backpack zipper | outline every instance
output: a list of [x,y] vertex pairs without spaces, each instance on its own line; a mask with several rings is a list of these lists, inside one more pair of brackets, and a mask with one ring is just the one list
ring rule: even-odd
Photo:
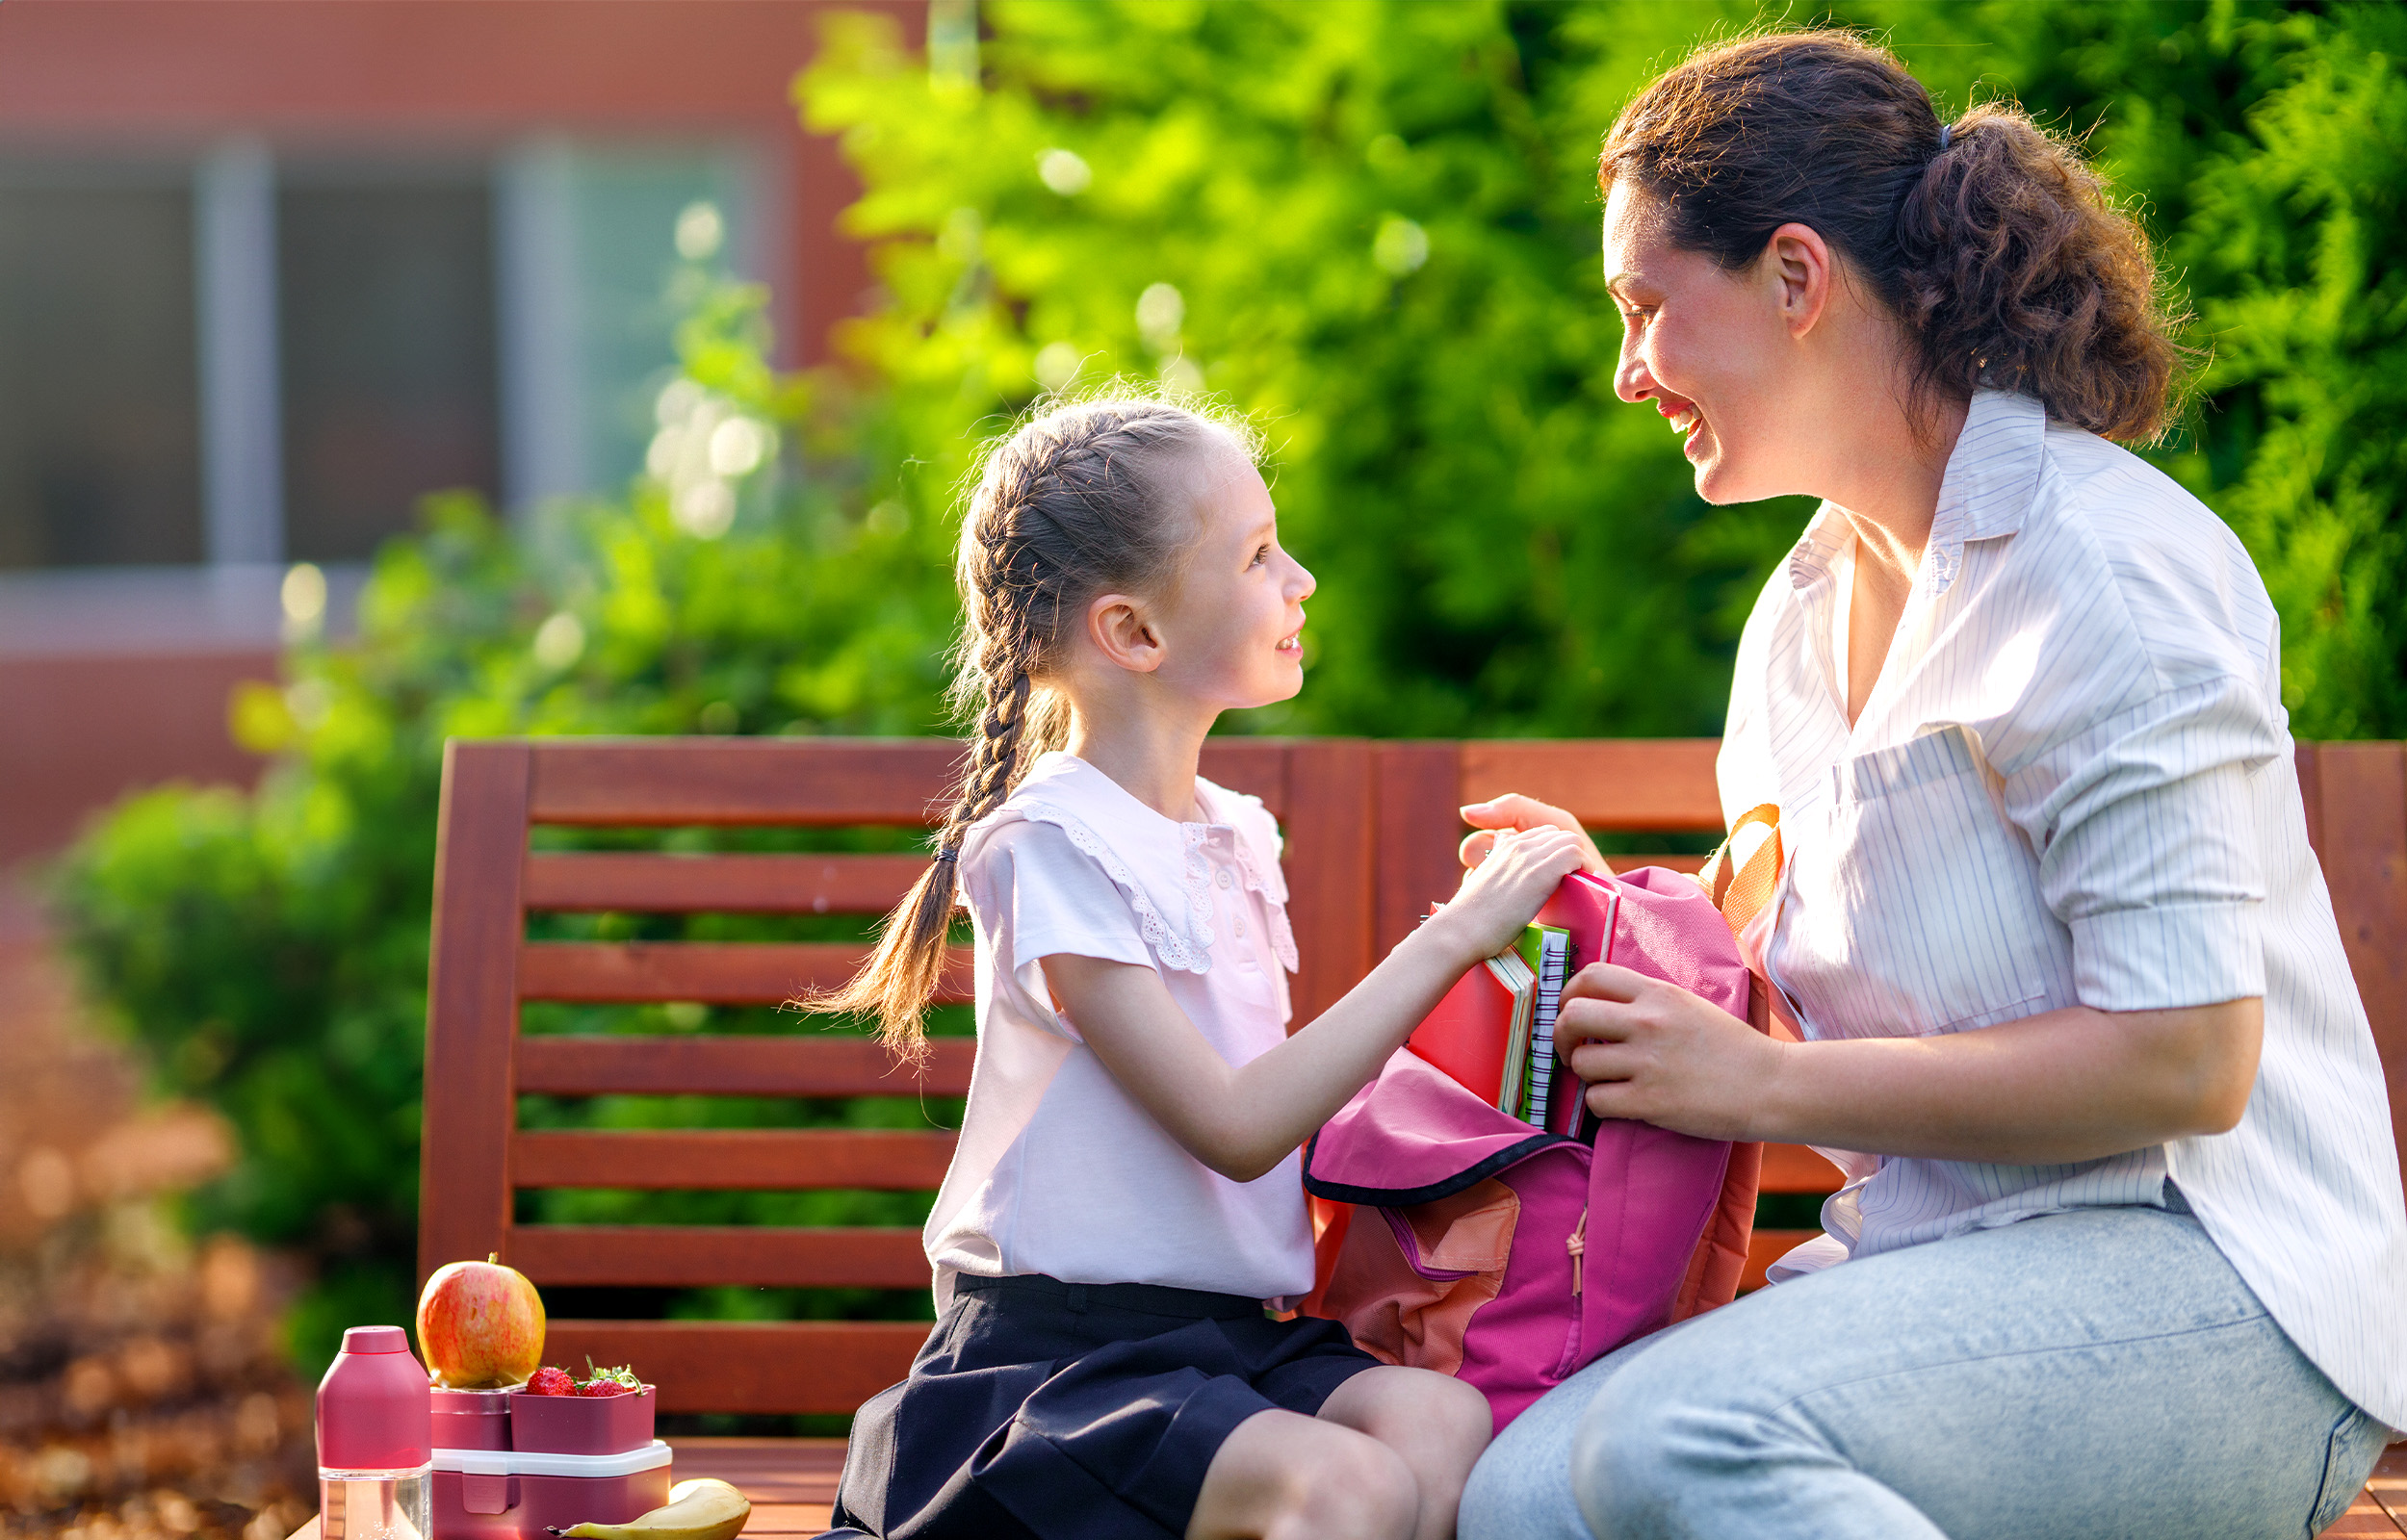
[[1566,1238],[1566,1245],[1571,1267],[1571,1305],[1566,1338],[1562,1355],[1549,1378],[1559,1383],[1572,1372],[1581,1344],[1584,1280],[1585,1231],[1588,1209],[1584,1206],[1572,1231]]

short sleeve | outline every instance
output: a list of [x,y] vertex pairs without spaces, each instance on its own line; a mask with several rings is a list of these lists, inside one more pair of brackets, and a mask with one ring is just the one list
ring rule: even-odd
[[2264,896],[2256,775],[2285,749],[2285,735],[2255,682],[2226,676],[2161,693],[2038,755],[2005,781],[2006,808],[2036,851],[2044,901],[2072,935],[2077,996],[2089,1008],[2110,1011],[2161,1010],[2264,995],[2265,972],[2258,909]]
[[962,885],[974,917],[1009,973],[1010,984],[1024,993],[1023,1010],[1074,1039],[1077,1034],[1054,1011],[1038,964],[1048,955],[1069,954],[1151,967],[1153,963],[1126,897],[1095,860],[1078,850],[1062,829],[1038,821],[1012,821],[978,840]]

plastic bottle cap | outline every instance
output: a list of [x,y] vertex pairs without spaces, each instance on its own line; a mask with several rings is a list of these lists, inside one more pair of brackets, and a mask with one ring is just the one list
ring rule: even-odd
[[347,1328],[344,1335],[342,1352],[353,1354],[373,1354],[404,1352],[409,1351],[403,1328],[392,1325],[370,1325]]

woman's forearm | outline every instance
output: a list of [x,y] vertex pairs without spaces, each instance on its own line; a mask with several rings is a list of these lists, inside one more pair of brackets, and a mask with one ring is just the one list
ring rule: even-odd
[[2071,1007],[1976,1031],[1931,1037],[1869,1039],[1781,1044],[1756,1113],[1754,1137],[1902,1156],[2022,1165],[2070,1163],[2100,1158],[2183,1137],[2225,1131],[2239,1121],[2253,1084],[2262,1035],[2262,1001],[2252,998],[2175,1010],[2117,1014]]

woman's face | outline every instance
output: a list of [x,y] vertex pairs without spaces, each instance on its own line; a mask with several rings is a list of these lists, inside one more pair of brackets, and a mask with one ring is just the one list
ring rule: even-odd
[[1617,394],[1626,402],[1651,401],[1682,442],[1699,495],[1715,504],[1746,501],[1795,491],[1799,465],[1813,456],[1809,427],[1793,393],[1803,385],[1779,262],[1768,259],[1733,273],[1703,253],[1676,248],[1666,239],[1660,201],[1624,178],[1611,186],[1603,224],[1603,264],[1607,286],[1623,317],[1624,334],[1616,379]]

